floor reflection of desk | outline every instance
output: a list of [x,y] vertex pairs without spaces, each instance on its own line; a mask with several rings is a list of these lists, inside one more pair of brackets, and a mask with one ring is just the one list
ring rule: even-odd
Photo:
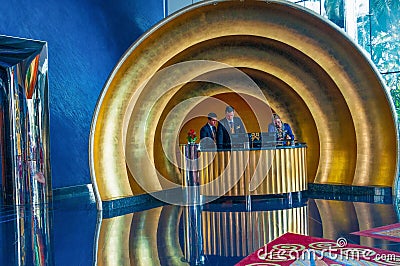
[[214,255],[230,257],[233,256],[247,256],[264,245],[287,232],[292,232],[305,235],[308,235],[307,216],[307,206],[303,206],[294,208],[277,210],[264,211],[240,212],[226,212],[202,211],[202,225],[203,223],[202,234],[205,236],[204,241],[204,255]]
[[[199,152],[198,165],[202,195],[217,196],[241,196],[248,195],[250,190],[252,195],[282,194],[287,193],[305,191],[307,188],[306,153],[306,146],[302,144],[296,144],[296,146],[279,146],[271,148],[259,149],[235,149],[227,151],[221,150],[204,150]],[[257,185],[255,190],[249,188],[249,184],[252,179],[257,180]]]

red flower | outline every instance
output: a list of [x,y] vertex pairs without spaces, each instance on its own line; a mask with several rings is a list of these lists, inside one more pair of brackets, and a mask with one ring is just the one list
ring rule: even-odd
[[195,143],[195,142],[197,139],[196,132],[192,129],[191,128],[188,132],[187,139],[189,143]]

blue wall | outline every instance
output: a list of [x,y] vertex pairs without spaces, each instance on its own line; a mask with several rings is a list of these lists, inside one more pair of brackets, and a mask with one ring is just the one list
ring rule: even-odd
[[105,82],[121,56],[138,37],[163,18],[163,0],[86,0],[82,1],[70,0],[59,1],[55,0],[46,1],[34,0],[0,0],[0,34],[46,41],[48,42],[49,56],[51,164],[52,168],[53,187],[58,188],[91,183],[88,161],[88,144],[91,121],[96,103]]

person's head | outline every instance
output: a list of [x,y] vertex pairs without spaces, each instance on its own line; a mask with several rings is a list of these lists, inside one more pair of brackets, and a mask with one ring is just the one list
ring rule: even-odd
[[208,114],[208,122],[211,126],[215,126],[217,122],[217,115],[214,113],[212,112]]
[[272,119],[273,121],[278,118],[279,119],[280,119],[279,115],[275,113],[272,114]]
[[273,121],[275,125],[277,128],[281,128],[282,126],[282,122],[279,116],[280,115],[274,114],[273,117]]
[[225,110],[225,115],[227,120],[231,121],[233,119],[234,115],[234,108],[231,106],[227,106]]

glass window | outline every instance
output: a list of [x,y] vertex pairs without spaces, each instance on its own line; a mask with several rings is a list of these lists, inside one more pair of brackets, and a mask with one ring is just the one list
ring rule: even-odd
[[[289,1],[307,8],[328,19],[345,30],[345,32],[367,52],[389,87],[399,118],[400,116],[400,89],[399,85],[400,65],[400,0],[289,0]],[[188,5],[202,1],[200,0],[165,0],[165,13],[168,15]]]

